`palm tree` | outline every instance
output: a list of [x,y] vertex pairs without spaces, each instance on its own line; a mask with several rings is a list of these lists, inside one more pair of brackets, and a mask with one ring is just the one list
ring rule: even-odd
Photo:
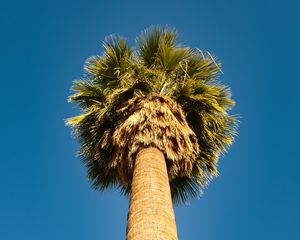
[[124,38],[117,36],[108,36],[104,42],[104,53],[100,56],[94,56],[87,60],[85,67],[87,74],[83,79],[75,81],[72,87],[73,93],[68,100],[77,103],[81,108],[81,114],[67,120],[67,124],[72,126],[74,135],[80,140],[80,155],[88,168],[88,176],[95,188],[102,191],[110,187],[119,187],[124,195],[130,195],[130,201],[127,228],[127,240],[148,239],[178,239],[172,202],[185,203],[192,197],[198,197],[205,185],[217,174],[217,163],[219,155],[223,153],[232,142],[236,131],[236,117],[226,113],[234,104],[227,87],[219,84],[216,80],[220,72],[220,64],[208,52],[181,46],[176,42],[177,32],[169,28],[152,27],[145,30],[137,39],[137,49],[130,48]]

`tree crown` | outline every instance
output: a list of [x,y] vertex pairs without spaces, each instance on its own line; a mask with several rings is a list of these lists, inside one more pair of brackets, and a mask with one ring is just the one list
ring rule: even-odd
[[171,191],[174,202],[186,202],[189,196],[198,196],[205,185],[217,174],[217,162],[219,157],[231,144],[236,133],[236,117],[227,113],[234,104],[229,88],[220,84],[217,80],[221,71],[220,64],[210,53],[182,46],[176,42],[177,32],[170,28],[150,27],[137,37],[137,48],[134,49],[128,45],[125,38],[117,36],[108,36],[103,43],[104,51],[101,56],[94,56],[88,59],[85,66],[86,75],[83,79],[75,81],[72,87],[73,92],[68,101],[77,103],[82,111],[80,115],[67,119],[67,124],[72,126],[74,135],[80,140],[80,155],[88,168],[88,175],[94,187],[103,190],[112,186],[120,187],[123,193],[128,194],[130,189],[134,157],[140,147],[155,146],[162,150],[166,157],[170,182]]

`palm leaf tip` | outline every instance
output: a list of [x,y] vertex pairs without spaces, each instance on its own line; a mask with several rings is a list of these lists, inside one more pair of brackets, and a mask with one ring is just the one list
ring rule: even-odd
[[87,114],[82,114],[84,115],[79,115],[74,117],[68,118],[65,120],[66,125],[69,126],[74,126],[76,125],[83,120],[86,115]]
[[106,38],[103,45],[104,51],[102,55],[93,57],[87,60],[85,67],[87,74],[83,79],[75,81],[72,88],[73,94],[69,97],[69,101],[78,104],[82,113],[66,120],[66,124],[72,126],[74,135],[78,138],[80,145],[80,154],[87,166],[89,178],[95,188],[102,190],[112,187],[119,187],[124,194],[130,191],[132,173],[135,155],[140,148],[147,146],[155,146],[164,153],[166,160],[170,182],[171,191],[174,202],[187,202],[190,197],[199,197],[205,187],[213,177],[218,175],[217,165],[219,156],[225,152],[232,143],[237,130],[237,116],[228,112],[235,104],[231,97],[230,89],[217,81],[221,72],[219,61],[208,52],[181,46],[177,43],[177,32],[170,28],[151,27],[143,32],[137,39],[137,50],[133,51],[124,38],[116,36],[110,36]]

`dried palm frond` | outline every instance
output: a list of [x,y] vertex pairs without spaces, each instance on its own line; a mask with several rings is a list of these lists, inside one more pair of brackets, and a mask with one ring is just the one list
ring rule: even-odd
[[138,150],[144,147],[153,146],[164,152],[167,163],[169,177],[170,181],[178,176],[189,176],[192,170],[193,165],[199,152],[199,147],[197,142],[197,138],[195,134],[188,125],[183,114],[180,107],[169,97],[155,94],[141,97],[136,97],[128,101],[126,105],[118,111],[122,115],[121,124],[115,130],[112,139],[114,145],[112,162],[114,166],[119,166],[119,176],[120,180],[124,185],[130,182],[133,170],[135,156]]

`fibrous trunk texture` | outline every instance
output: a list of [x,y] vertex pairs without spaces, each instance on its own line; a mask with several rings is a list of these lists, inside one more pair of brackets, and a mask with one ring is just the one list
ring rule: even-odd
[[127,234],[127,240],[178,240],[174,213],[173,209],[169,183],[165,159],[163,153],[155,147],[148,147],[140,150],[137,154],[134,169],[130,199],[130,203],[128,215]]

